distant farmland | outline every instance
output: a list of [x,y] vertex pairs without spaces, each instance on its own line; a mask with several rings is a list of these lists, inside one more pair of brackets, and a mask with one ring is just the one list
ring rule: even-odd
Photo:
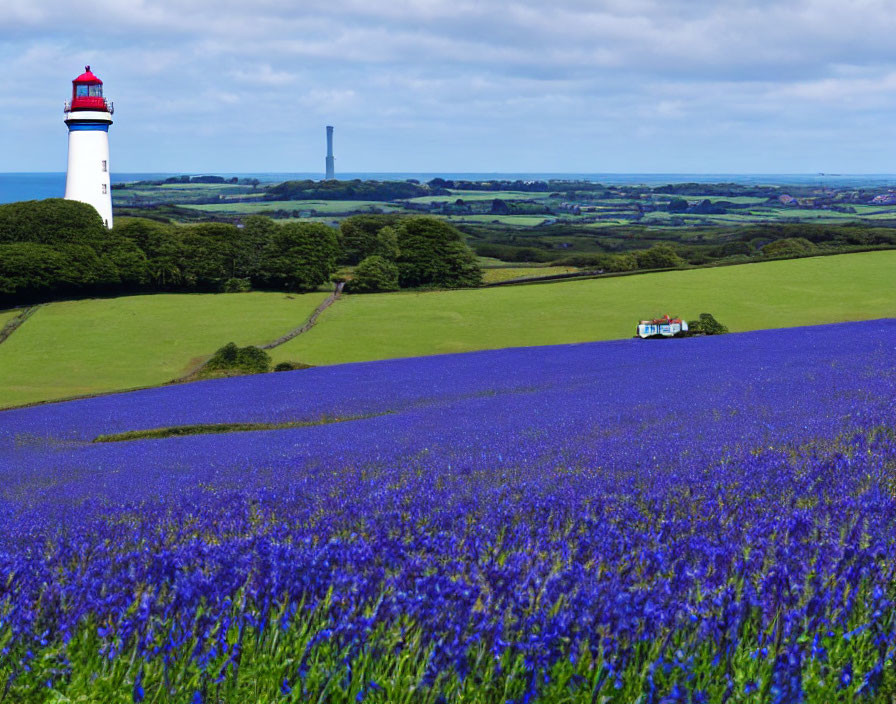
[[214,213],[262,214],[279,210],[296,211],[315,211],[319,213],[345,213],[366,210],[374,208],[390,211],[403,209],[400,204],[386,202],[337,200],[327,201],[295,200],[291,201],[235,202],[225,202],[209,204],[193,204],[181,206],[187,208]]

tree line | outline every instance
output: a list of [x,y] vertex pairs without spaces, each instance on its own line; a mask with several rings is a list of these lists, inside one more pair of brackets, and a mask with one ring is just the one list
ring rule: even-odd
[[314,181],[310,180],[287,181],[267,189],[264,200],[276,201],[299,200],[362,200],[385,201],[408,199],[421,196],[431,195],[430,189],[413,180],[403,181],[378,181],[354,179],[345,181],[335,180]]
[[154,292],[233,292],[254,289],[299,292],[310,291],[333,280],[340,264],[358,264],[350,289],[360,292],[431,286],[447,288],[477,285],[482,280],[479,267],[462,234],[447,222],[429,216],[358,216],[346,219],[338,230],[320,223],[291,222],[280,224],[265,216],[253,215],[239,224],[215,223],[179,225],[140,218],[117,218],[114,230],[107,230],[93,207],[76,201],[51,199],[0,205],[0,303],[7,306],[66,297]]

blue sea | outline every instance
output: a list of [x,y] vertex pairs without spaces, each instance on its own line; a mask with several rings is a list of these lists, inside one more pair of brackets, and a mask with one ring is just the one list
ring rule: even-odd
[[[584,180],[612,185],[627,185],[638,184],[653,186],[675,183],[733,183],[745,185],[805,186],[812,185],[832,187],[896,187],[896,174],[699,174],[677,173],[594,173],[590,174],[570,173],[408,173],[338,173],[337,177],[343,179],[405,180],[414,179],[424,182],[436,177],[463,180]],[[57,197],[63,197],[65,186],[65,172],[49,173],[0,173],[0,203]],[[265,183],[275,183],[293,179],[321,179],[322,173],[273,173],[206,173],[189,175],[217,175],[225,177],[256,178]],[[113,183],[166,178],[181,173],[113,173],[111,179]]]

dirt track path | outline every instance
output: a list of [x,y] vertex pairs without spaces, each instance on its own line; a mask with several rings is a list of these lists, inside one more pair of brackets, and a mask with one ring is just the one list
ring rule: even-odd
[[332,294],[325,299],[315,310],[302,326],[293,330],[271,342],[261,346],[261,349],[272,349],[285,343],[301,334],[308,331],[316,322],[319,316],[340,297],[345,283],[339,283]]
[[[269,350],[279,346],[293,339],[313,327],[320,315],[340,297],[345,283],[339,283],[334,290],[313,312],[303,324],[271,342],[258,346],[262,349]],[[173,383],[195,380],[195,375],[204,367],[210,356],[200,357],[187,373],[173,380]]]

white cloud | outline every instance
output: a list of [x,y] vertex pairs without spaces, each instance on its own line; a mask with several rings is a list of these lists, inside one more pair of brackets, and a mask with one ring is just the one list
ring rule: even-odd
[[[0,4],[0,58],[7,67],[0,89],[27,110],[56,111],[83,63],[90,63],[102,77],[119,111],[112,143],[128,168],[171,170],[235,159],[226,170],[268,170],[317,168],[320,125],[336,121],[347,147],[341,165],[379,171],[415,169],[417,155],[444,160],[440,168],[474,170],[502,162],[509,169],[581,169],[599,154],[607,169],[678,170],[677,163],[706,163],[706,170],[795,170],[802,145],[809,158],[836,161],[827,169],[886,171],[895,150],[876,148],[878,162],[863,168],[853,157],[863,138],[878,145],[889,132],[896,90],[895,14],[886,0],[725,0],[520,0],[513,2],[490,0],[253,0],[6,0]],[[4,155],[1,169],[56,168],[59,136],[38,120],[31,143],[19,137]],[[0,129],[22,135],[26,127],[14,110],[0,114]],[[253,147],[228,156],[227,135],[236,133]],[[162,147],[139,137],[149,133],[169,135]],[[554,143],[556,134],[567,135],[575,150]],[[271,135],[296,135],[287,146]],[[824,154],[818,155],[818,135],[825,136]],[[762,169],[756,154],[772,160]],[[396,124],[403,138],[394,143]],[[861,120],[863,135],[853,133]]]

